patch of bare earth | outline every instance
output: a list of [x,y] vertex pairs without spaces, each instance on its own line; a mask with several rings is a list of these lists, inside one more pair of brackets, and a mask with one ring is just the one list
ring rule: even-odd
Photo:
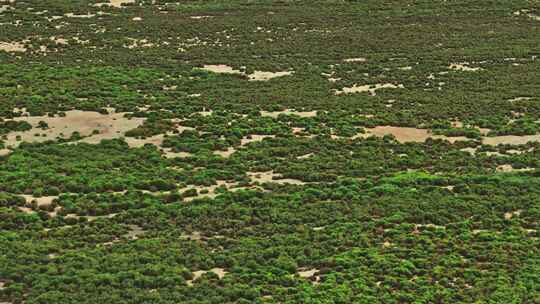
[[281,111],[261,111],[261,116],[265,117],[269,117],[276,118],[280,115],[282,114],[287,115],[296,115],[302,117],[314,117],[317,115],[317,111],[298,111],[298,112],[288,109]]
[[237,74],[247,76],[250,81],[267,81],[274,78],[290,75],[294,72],[291,71],[271,72],[259,71],[255,71],[251,74],[247,74],[242,71],[233,69],[232,67],[225,65],[204,65],[202,69],[208,71],[215,73],[233,74]]
[[501,165],[496,168],[496,171],[501,172],[522,172],[531,171],[535,169],[533,168],[520,168],[518,169],[509,164],[503,164],[505,165]]
[[187,285],[189,286],[193,286],[193,282],[200,278],[203,274],[210,272],[216,273],[215,274],[219,277],[217,278],[222,279],[228,272],[223,268],[213,268],[207,271],[205,270],[199,270],[192,273],[193,277],[192,279],[187,281]]
[[470,72],[479,71],[483,69],[479,67],[471,67],[467,64],[469,63],[453,63],[449,65],[448,68],[452,70],[465,71]]
[[351,87],[345,87],[341,90],[335,90],[334,93],[335,95],[348,94],[357,93],[368,92],[370,95],[375,96],[376,94],[376,90],[383,89],[392,89],[403,88],[405,87],[401,84],[396,85],[391,83],[384,83],[384,84],[362,85],[356,85],[356,84]]
[[0,51],[4,51],[12,53],[13,52],[26,52],[26,48],[24,44],[20,42],[0,42]]
[[297,272],[298,275],[303,278],[310,279],[313,284],[318,284],[320,281],[320,276],[315,276],[319,271],[318,269],[314,268],[308,269],[304,268],[300,268]]
[[[77,132],[84,137],[81,142],[95,144],[104,139],[111,139],[123,137],[126,132],[141,125],[145,119],[143,118],[130,118],[124,117],[124,113],[102,114],[95,112],[75,110],[65,112],[65,116],[56,116],[52,117],[46,116],[18,117],[14,118],[15,121],[25,121],[32,125],[34,129],[27,131],[23,131],[11,132],[7,134],[6,146],[16,147],[21,142],[41,142],[49,140],[54,140],[58,138],[69,138],[73,132]],[[37,128],[40,122],[44,122],[49,126],[44,129]]]
[[135,0],[109,0],[109,2],[107,3],[98,3],[93,5],[99,7],[104,6],[109,6],[118,8],[122,8],[123,4],[128,4],[135,3]]
[[267,171],[265,172],[247,172],[248,177],[250,178],[253,183],[261,183],[259,184],[268,183],[289,184],[298,185],[302,185],[306,183],[304,182],[296,179],[284,178],[277,174],[272,171]]
[[430,130],[426,129],[422,129],[406,127],[380,126],[373,128],[367,128],[365,133],[358,136],[365,138],[373,135],[375,136],[382,137],[386,135],[393,135],[396,139],[398,141],[403,143],[408,142],[425,142],[425,140],[429,138],[438,139],[444,139],[453,142],[460,140],[469,140],[465,137],[448,137],[440,135],[433,135]]

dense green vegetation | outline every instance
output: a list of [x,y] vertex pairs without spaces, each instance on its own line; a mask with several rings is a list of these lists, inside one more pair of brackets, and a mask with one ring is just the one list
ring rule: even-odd
[[[119,7],[108,6],[106,0],[2,1],[0,7],[0,304],[89,303],[540,303],[540,2],[532,0],[487,1],[381,0],[352,1],[330,0],[137,0]],[[64,140],[52,136],[71,109],[100,113],[102,120],[70,121]],[[402,140],[402,134],[371,136],[381,126],[399,127],[406,136],[418,133],[419,139]],[[256,72],[291,72],[265,81],[252,80]],[[137,126],[116,134],[115,128],[130,119],[145,119]],[[205,65],[227,65],[237,73],[214,73]],[[339,91],[366,85],[373,86],[356,94]],[[47,139],[41,142],[20,139],[25,134]],[[423,139],[424,131],[436,138]]]

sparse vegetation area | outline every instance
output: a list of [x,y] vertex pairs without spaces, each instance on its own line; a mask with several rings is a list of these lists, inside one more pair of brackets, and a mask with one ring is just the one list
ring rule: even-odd
[[540,3],[531,0],[481,1],[201,0],[53,0],[0,0],[0,303],[382,303],[540,303]]

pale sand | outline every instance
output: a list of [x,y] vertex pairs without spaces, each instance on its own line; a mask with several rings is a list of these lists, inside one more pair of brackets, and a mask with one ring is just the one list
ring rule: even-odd
[[109,3],[98,3],[93,5],[98,7],[105,6],[109,6],[118,8],[122,8],[122,4],[126,4],[135,3],[135,0],[109,0]]
[[351,87],[345,87],[341,90],[335,90],[335,95],[348,94],[354,93],[369,92],[369,94],[373,96],[376,95],[376,90],[382,89],[386,89],[390,88],[395,89],[399,88],[403,88],[405,87],[401,84],[396,85],[391,83],[383,83],[385,84],[363,85],[356,85],[356,84]]
[[360,57],[358,58],[348,58],[343,60],[343,61],[348,63],[357,62],[365,62],[368,60],[365,58]]
[[[19,117],[14,118],[15,121],[26,121],[34,127],[32,130],[21,132],[11,132],[7,134],[7,138],[6,145],[14,147],[18,146],[20,142],[42,142],[48,140],[53,140],[58,137],[63,138],[69,138],[73,132],[79,132],[81,136],[88,136],[80,141],[95,144],[104,139],[111,139],[123,137],[124,133],[139,126],[144,122],[145,118],[133,118],[129,119],[124,117],[124,113],[102,114],[95,112],[75,110],[65,112],[67,116],[63,117],[57,116],[53,117],[45,116]],[[49,128],[44,130],[36,128],[40,121],[44,121],[48,124]],[[98,130],[100,134],[92,134],[93,130]],[[16,140],[17,135],[21,137],[21,141]],[[39,133],[39,137],[34,135]]]
[[213,268],[207,271],[203,270],[196,271],[192,273],[194,275],[193,276],[192,280],[190,280],[186,281],[188,285],[189,286],[193,286],[193,281],[197,280],[199,278],[204,274],[208,272],[212,272],[215,273],[221,280],[228,272],[224,270],[226,269],[220,268]]
[[501,172],[522,172],[531,171],[535,169],[533,168],[523,168],[519,169],[513,168],[513,166],[509,164],[503,164],[505,165],[501,165],[496,168],[496,171]]
[[465,137],[448,137],[440,135],[434,135],[429,131],[431,130],[406,127],[380,126],[373,128],[367,128],[366,131],[368,132],[354,137],[360,137],[365,138],[374,135],[379,137],[383,137],[385,135],[394,135],[397,141],[404,143],[407,142],[424,142],[427,138],[440,139],[444,139],[453,142],[460,140],[470,140]]
[[24,197],[27,203],[30,203],[35,200],[38,206],[47,206],[52,204],[53,200],[58,198],[58,196],[50,196],[34,197],[31,195],[22,195],[20,196]]
[[261,116],[265,117],[269,117],[276,118],[281,114],[288,115],[296,115],[302,117],[314,117],[317,115],[317,111],[302,111],[296,112],[292,110],[288,109],[281,111],[261,111]]
[[273,183],[284,184],[303,185],[306,183],[300,180],[287,178],[282,178],[277,174],[276,174],[272,171],[267,171],[265,172],[246,172],[246,173],[253,183]]
[[20,42],[0,42],[0,51],[13,52],[25,52],[26,50],[26,48],[24,44]]
[[472,68],[468,66],[468,63],[453,63],[448,66],[449,69],[463,71],[478,71],[483,69],[479,67]]
[[247,74],[242,71],[233,69],[232,67],[225,65],[222,64],[218,65],[204,65],[202,69],[208,71],[215,73],[234,74],[244,75],[248,77],[249,81],[267,81],[273,78],[281,77],[289,75],[293,73],[292,71],[272,72],[259,71],[255,71],[251,74]]

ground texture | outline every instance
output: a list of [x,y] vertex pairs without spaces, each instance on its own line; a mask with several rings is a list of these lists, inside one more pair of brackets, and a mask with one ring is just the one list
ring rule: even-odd
[[532,0],[480,1],[401,0],[329,1],[255,0],[201,1],[187,0],[0,0],[0,304],[120,303],[540,303],[540,2]]

